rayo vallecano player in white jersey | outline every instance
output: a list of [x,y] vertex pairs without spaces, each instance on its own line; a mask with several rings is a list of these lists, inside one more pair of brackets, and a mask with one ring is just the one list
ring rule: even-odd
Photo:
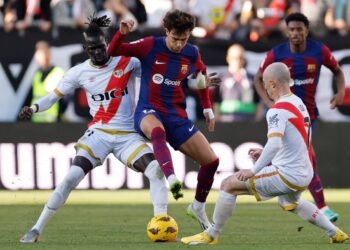
[[278,202],[284,211],[289,211],[295,213],[303,219],[317,226],[325,231],[330,238],[332,243],[342,243],[348,239],[348,235],[331,223],[325,215],[311,202],[300,199],[301,192],[307,188],[313,176],[313,170],[310,160],[312,146],[310,140],[310,118],[305,106],[300,98],[292,94],[289,87],[290,79],[289,69],[285,64],[278,62],[270,65],[266,68],[263,74],[264,87],[268,95],[275,103],[267,113],[266,117],[268,125],[268,140],[263,149],[251,149],[249,153],[255,162],[253,168],[241,170],[224,180],[221,185],[219,196],[215,207],[212,226],[203,232],[193,236],[185,237],[180,240],[185,244],[193,245],[200,244],[217,244],[220,232],[234,210],[236,203],[236,196],[241,195],[254,195],[257,201],[267,200],[278,196]]
[[87,29],[84,33],[84,48],[90,59],[68,70],[56,89],[52,93],[41,99],[31,107],[24,107],[19,115],[20,119],[29,119],[33,113],[44,111],[50,107],[62,97],[77,88],[81,87],[85,89],[91,114],[93,119],[84,135],[79,140],[76,145],[77,152],[70,170],[60,185],[58,185],[52,194],[35,225],[19,241],[23,243],[32,243],[37,241],[50,217],[63,205],[71,191],[76,187],[90,170],[102,164],[108,154],[113,153],[115,157],[129,167],[146,175],[150,182],[150,192],[154,210],[154,215],[167,214],[167,207],[168,199],[165,179],[159,166],[151,150],[140,135],[134,129],[133,117],[134,113],[134,87],[135,77],[139,77],[141,73],[140,63],[137,58],[115,57],[108,57],[106,51],[107,45],[105,37],[100,27],[107,27],[111,21],[106,16],[98,18],[91,18]]

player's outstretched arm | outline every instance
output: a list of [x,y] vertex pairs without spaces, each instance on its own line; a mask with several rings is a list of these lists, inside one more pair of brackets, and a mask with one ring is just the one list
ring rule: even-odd
[[33,114],[34,113],[33,109],[27,106],[24,106],[21,110],[18,116],[19,118],[19,120],[29,120]]
[[62,96],[55,93],[56,92],[52,92],[49,94],[41,98],[34,104],[30,107],[28,107],[26,106],[22,108],[19,114],[19,119],[22,120],[29,120],[33,114],[37,112],[41,112],[46,110],[53,106]]

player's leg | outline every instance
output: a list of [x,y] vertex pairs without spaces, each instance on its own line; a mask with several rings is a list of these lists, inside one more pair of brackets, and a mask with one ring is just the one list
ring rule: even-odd
[[148,178],[150,186],[150,195],[152,202],[154,210],[154,216],[163,214],[167,214],[168,195],[168,191],[166,185],[164,175],[161,170],[158,163],[155,159],[153,153],[146,153],[140,157],[132,164],[132,168],[138,171],[143,173]]
[[185,244],[195,245],[198,244],[218,244],[218,237],[224,226],[232,214],[236,205],[236,198],[238,195],[249,194],[248,190],[246,186],[245,182],[238,180],[234,174],[224,180],[221,184],[218,200],[216,202],[213,217],[213,224],[207,228],[204,232],[193,236],[187,237],[182,238],[181,241]]
[[[235,207],[236,201],[236,196],[249,194],[254,195],[257,201],[266,200],[289,191],[289,190],[281,180],[279,177],[275,167],[271,166],[263,168],[259,173],[245,182],[239,181],[235,175],[230,176],[223,181],[221,185],[219,197],[216,203],[213,216],[213,224],[208,229],[201,233],[193,236],[182,238],[182,242],[186,244],[216,244],[218,241],[218,237],[224,225],[231,215]],[[276,189],[276,184],[280,188]]]
[[36,223],[29,232],[26,233],[19,241],[23,243],[33,243],[38,241],[39,236],[43,231],[45,226],[49,220],[66,201],[70,193],[81,181],[90,170],[101,164],[110,151],[109,145],[101,142],[105,137],[100,134],[104,132],[89,129],[85,132],[84,136],[81,137],[76,145],[77,153],[72,165],[69,171],[63,180],[55,189],[41,213],[41,214]]
[[197,183],[196,192],[194,201],[188,208],[188,214],[197,219],[201,225],[202,229],[206,229],[210,224],[207,218],[205,210],[205,205],[206,199],[212,186],[214,180],[214,176],[219,164],[219,160],[218,158],[211,148],[208,142],[204,136],[200,131],[198,131],[193,135],[179,147],[180,151],[194,160],[201,165],[197,177],[198,182]]
[[113,153],[116,158],[130,168],[138,172],[142,172],[149,179],[150,185],[150,194],[154,209],[154,215],[167,214],[168,194],[165,180],[164,175],[161,170],[157,161],[156,161],[151,149],[146,143],[143,137],[136,133],[131,133],[127,135],[116,136],[116,143],[113,149]]
[[[181,190],[182,186],[181,182],[177,178],[175,174],[171,155],[170,151],[166,143],[166,133],[163,125],[159,117],[151,113],[140,118],[139,127],[142,132],[146,137],[150,139],[153,146],[154,155],[160,166],[163,172],[169,183],[171,192],[176,200],[184,196]],[[136,123],[136,116],[135,121]]]
[[[313,147],[312,150],[312,164],[314,172],[314,175],[308,187],[311,194],[312,195],[316,205],[321,211],[330,221],[334,222],[338,219],[339,215],[329,208],[326,203],[324,193],[323,186],[320,178],[318,174],[317,163],[317,161],[315,151]],[[315,120],[312,120],[311,123],[312,128],[313,128],[315,124]]]
[[330,221],[334,222],[338,219],[339,215],[330,209],[326,204],[324,194],[323,186],[320,178],[318,174],[317,167],[316,156],[314,151],[313,149],[312,166],[313,164],[314,175],[309,185],[309,190],[312,195],[316,205],[320,210]]
[[93,164],[86,158],[82,156],[76,156],[74,159],[73,164],[62,182],[56,187],[54,191],[51,195],[47,203],[44,207],[37,221],[30,231],[25,234],[20,240],[21,243],[32,243],[37,242],[39,237],[42,233],[46,225],[50,219],[65,202],[67,199],[70,193],[81,181],[89,171],[93,168]]
[[329,221],[327,217],[321,213],[321,211],[311,202],[304,200],[300,199],[301,191],[294,192],[294,191],[287,194],[278,197],[278,201],[282,208],[286,211],[290,211],[296,214],[303,219],[320,228],[324,230],[331,239],[331,243],[341,243],[348,239],[347,234],[342,231]]

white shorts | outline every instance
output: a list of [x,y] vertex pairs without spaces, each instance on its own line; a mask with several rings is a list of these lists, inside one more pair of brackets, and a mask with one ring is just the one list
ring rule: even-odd
[[121,162],[127,166],[132,168],[133,163],[143,155],[149,153],[153,153],[150,147],[146,143],[143,137],[135,132],[129,132],[112,130],[108,129],[94,128],[89,128],[85,133],[78,141],[75,147],[77,151],[77,155],[83,156],[89,159],[92,163],[94,167],[102,165],[107,156],[111,153]]
[[254,195],[257,201],[261,201],[270,199],[276,197],[278,197],[279,204],[284,210],[288,211],[293,210],[297,207],[302,191],[308,187],[299,187],[294,185],[290,183],[280,174],[275,166],[266,166],[254,176],[245,182],[247,188],[250,193]]

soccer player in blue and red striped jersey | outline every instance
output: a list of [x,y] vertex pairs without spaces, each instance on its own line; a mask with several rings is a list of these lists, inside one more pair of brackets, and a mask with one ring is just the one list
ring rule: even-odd
[[[308,110],[311,120],[312,125],[319,114],[315,100],[316,89],[319,79],[321,67],[323,65],[330,69],[336,77],[337,92],[330,101],[330,107],[333,109],[342,104],[345,93],[345,82],[344,75],[339,65],[331,53],[329,48],[321,42],[313,40],[307,38],[309,30],[309,22],[306,16],[300,13],[293,13],[286,17],[288,42],[280,44],[269,51],[258,72],[255,78],[255,86],[259,94],[265,102],[268,107],[272,107],[273,103],[266,94],[263,88],[262,75],[265,68],[269,65],[275,62],[282,62],[288,66],[292,79],[293,79],[291,88],[292,92],[302,99]],[[338,214],[334,213],[326,204],[323,191],[323,187],[320,178],[317,173],[316,169],[316,160],[314,155],[313,160],[314,176],[309,186],[309,189],[319,209],[333,222],[338,219]]]
[[[142,72],[140,94],[135,113],[135,129],[151,140],[156,158],[169,182],[171,190],[175,199],[182,197],[181,184],[176,178],[170,153],[166,141],[176,150],[180,151],[200,164],[195,200],[188,208],[188,214],[197,219],[202,227],[206,228],[210,225],[205,212],[205,202],[212,185],[215,173],[219,164],[219,160],[204,136],[187,117],[184,91],[187,86],[189,76],[198,72],[206,73],[206,68],[196,47],[187,42],[194,27],[194,17],[177,9],[167,13],[163,20],[166,35],[162,37],[151,36],[131,43],[122,43],[123,38],[130,32],[133,26],[133,21],[121,21],[120,29],[113,38],[108,49],[109,55],[120,55],[137,57],[141,62]],[[208,124],[209,131],[213,131],[215,124],[214,115],[210,104],[208,88],[198,90],[203,108],[203,112]],[[206,80],[207,84],[221,82],[220,78],[207,76]]]

